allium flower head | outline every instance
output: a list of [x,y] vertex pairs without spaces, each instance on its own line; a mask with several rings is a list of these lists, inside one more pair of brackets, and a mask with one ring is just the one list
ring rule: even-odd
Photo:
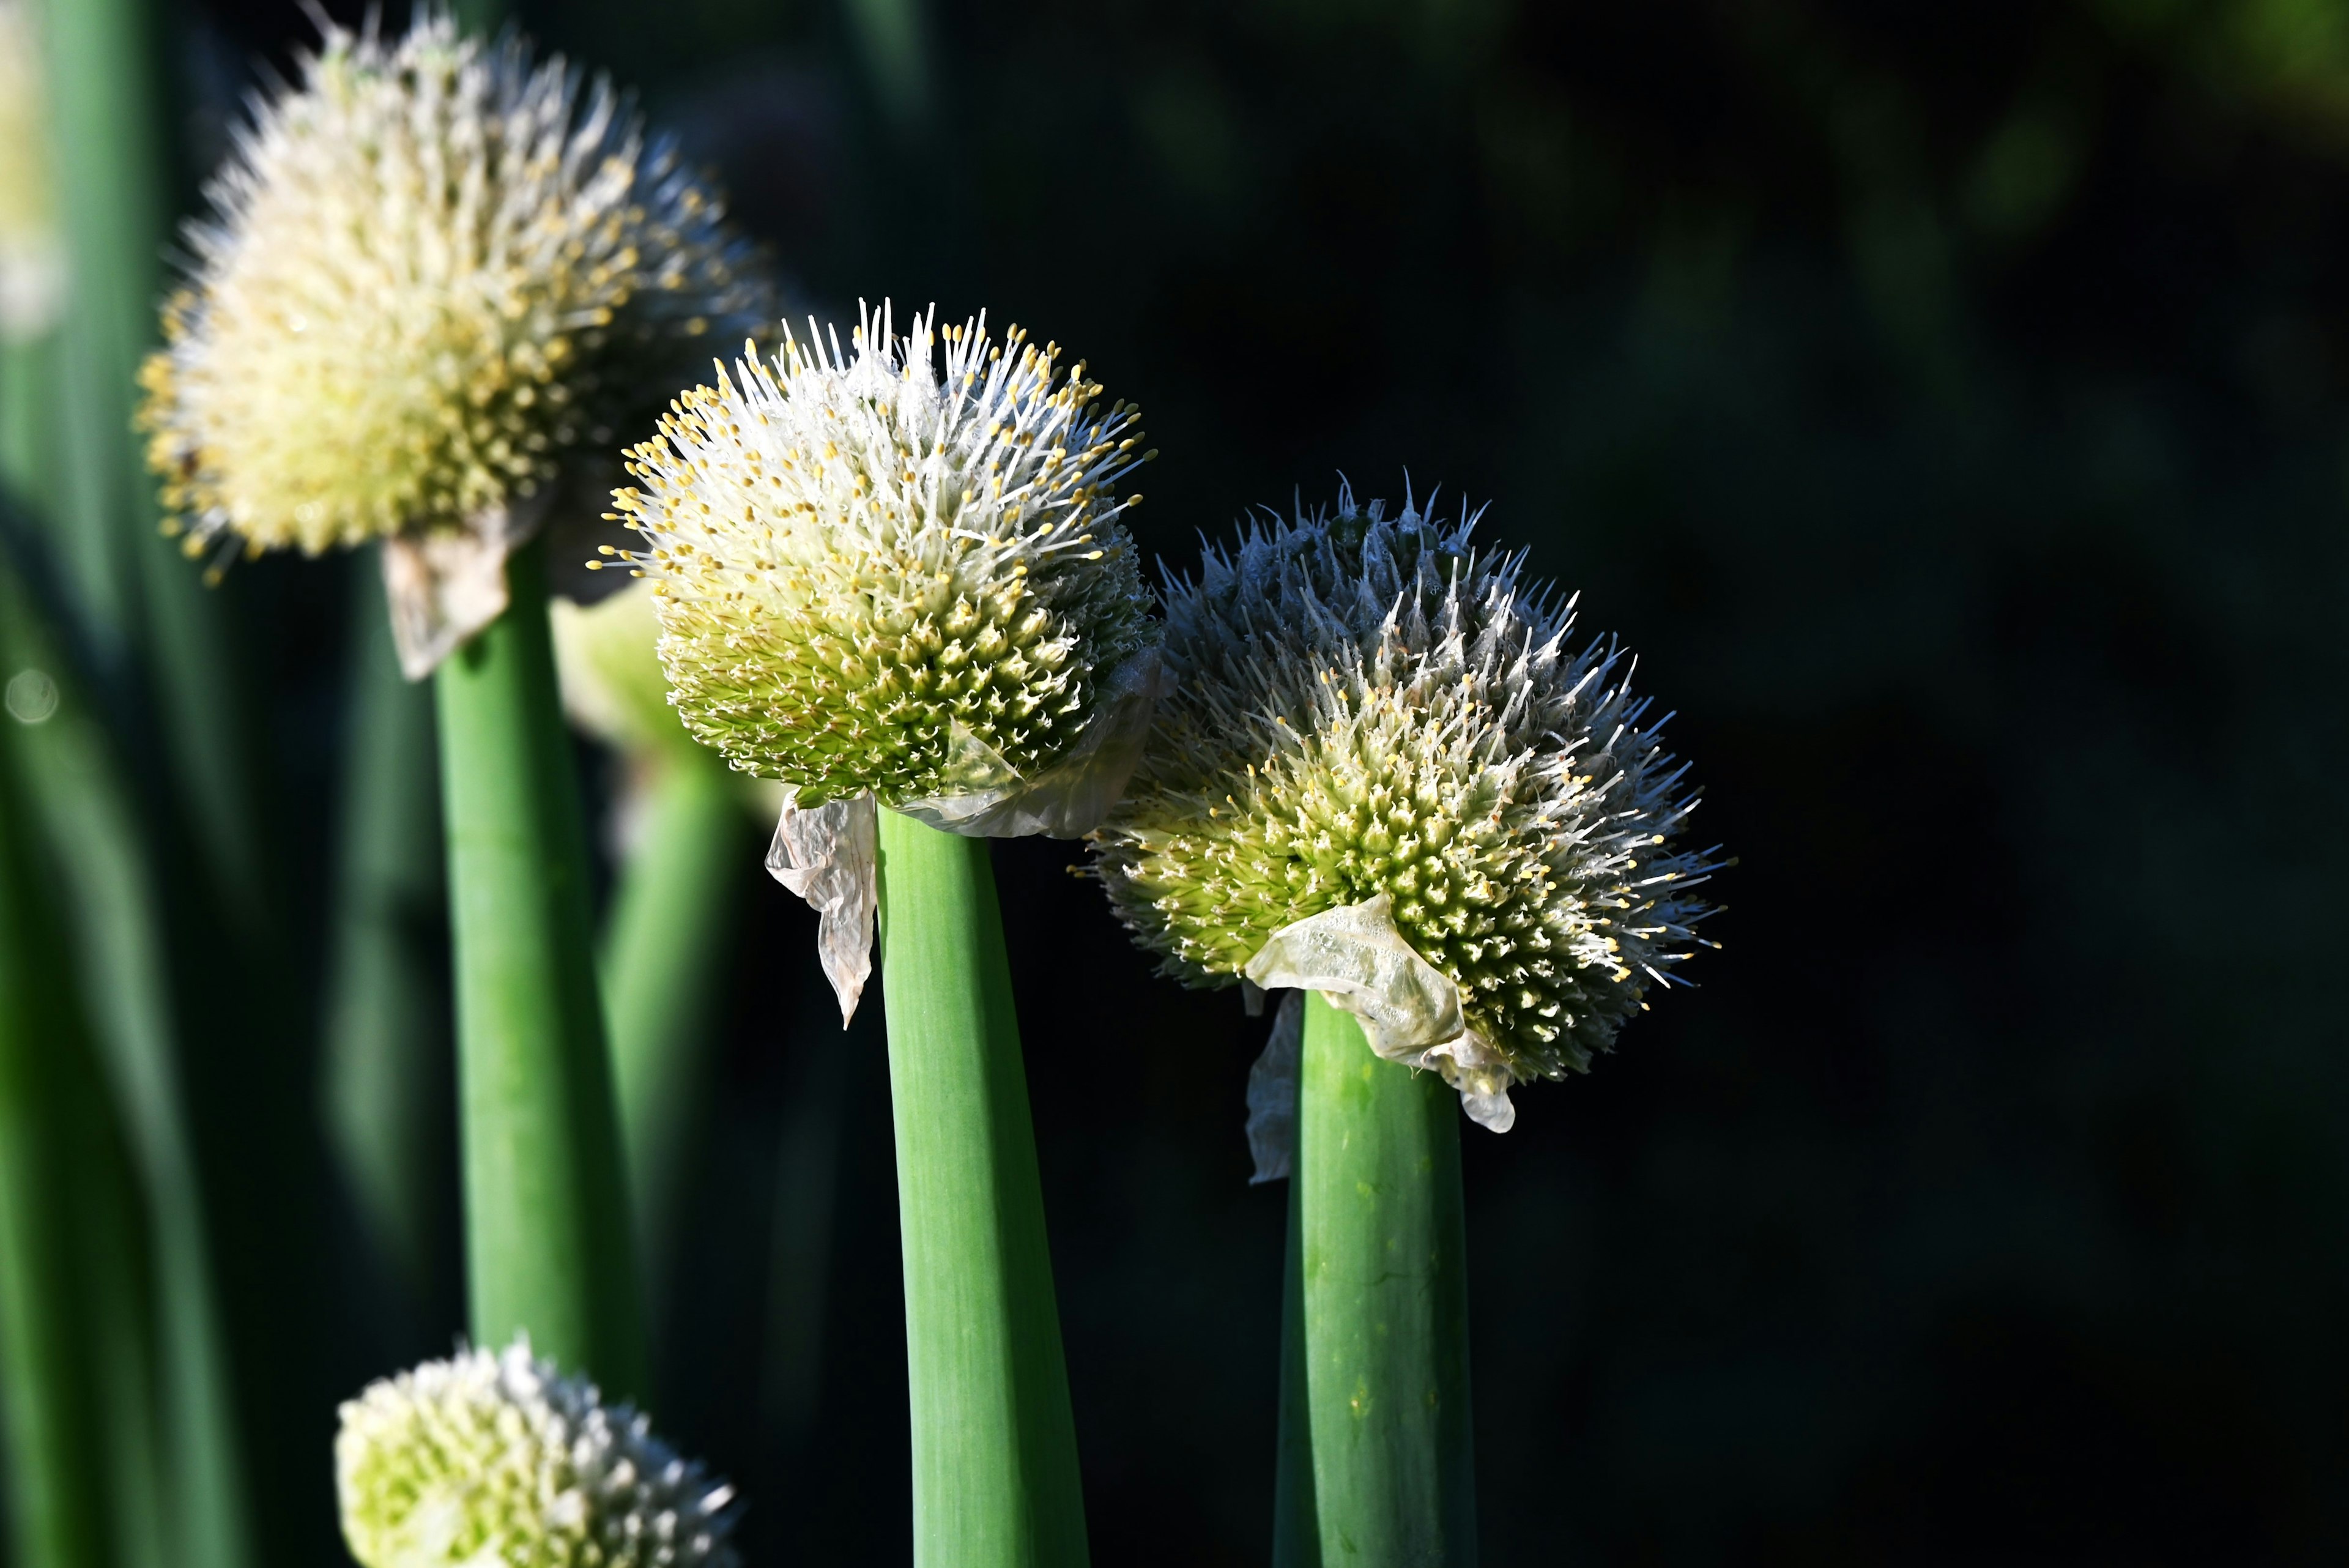
[[732,1568],[730,1490],[650,1435],[646,1418],[626,1407],[605,1407],[594,1386],[532,1356],[525,1340],[500,1353],[474,1349],[377,1383],[342,1407],[336,1458],[345,1541],[361,1568],[425,1568],[442,1563],[474,1568]]
[[1457,1023],[1469,1043],[1436,1065],[1463,1088],[1502,1098],[1479,1117],[1505,1127],[1506,1083],[1581,1071],[1691,950],[1710,860],[1672,842],[1694,804],[1612,644],[1568,649],[1572,609],[1521,581],[1522,558],[1474,549],[1469,518],[1446,525],[1409,504],[1393,518],[1342,491],[1334,512],[1249,522],[1234,549],[1207,551],[1199,579],[1168,584],[1166,658],[1174,680],[1133,788],[1097,836],[1097,867],[1117,912],[1171,973],[1193,984],[1231,984],[1299,921],[1344,940],[1391,930],[1457,992]]
[[836,337],[787,337],[771,362],[749,358],[677,400],[656,438],[631,451],[636,486],[618,493],[618,506],[647,542],[632,558],[654,583],[673,699],[688,728],[739,769],[792,784],[802,805],[873,794],[884,806],[991,792],[1045,773],[1072,751],[1119,671],[1155,645],[1148,604],[1115,485],[1143,460],[1133,407],[1098,408],[1101,388],[1013,328],[999,345],[979,321],[937,332],[924,316],[899,339],[885,309],[865,315],[843,354]]
[[40,47],[27,0],[0,0],[0,339],[35,337],[53,323],[64,298],[65,266],[46,122],[47,105]]
[[331,26],[296,88],[258,106],[208,192],[213,214],[191,229],[191,279],[165,309],[166,347],[145,369],[151,459],[198,554],[210,543],[316,552],[379,539],[525,534],[571,448],[603,442],[708,341],[726,341],[765,322],[769,297],[713,201],[600,78],[590,85],[558,58],[536,65],[519,38],[492,47],[460,34],[449,16],[427,12],[397,40]]

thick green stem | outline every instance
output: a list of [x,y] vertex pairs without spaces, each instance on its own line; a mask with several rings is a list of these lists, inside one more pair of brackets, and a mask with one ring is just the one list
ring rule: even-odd
[[1466,1568],[1476,1562],[1472,1437],[1468,1393],[1464,1215],[1459,1161],[1457,1096],[1438,1077],[1376,1058],[1355,1020],[1314,993],[1307,996],[1291,1198],[1276,1520],[1276,1568],[1333,1568],[1343,1563],[1390,1568]]
[[527,1330],[536,1350],[623,1397],[642,1397],[645,1359],[619,1142],[587,915],[586,857],[568,740],[561,718],[546,612],[543,543],[517,552],[507,571],[512,600],[508,612],[443,663],[437,679],[454,962],[471,1324],[477,1343],[497,1346]]
[[881,940],[905,1271],[914,1477],[916,1568],[1077,1568],[1088,1561],[1081,1483],[1016,1016],[987,841],[943,834],[892,811],[881,813]]
[[713,1026],[731,945],[728,939],[749,832],[739,783],[713,754],[698,750],[664,759],[647,785],[637,840],[628,857],[609,919],[602,971],[622,1135],[631,1181],[636,1232],[655,1276],[669,1251],[682,1147],[704,1090]]
[[439,1179],[447,1159],[448,1041],[436,957],[446,942],[430,692],[402,679],[376,572],[367,571],[355,585],[356,656],[348,688],[351,724],[345,772],[331,968],[327,976],[322,1091],[325,1124],[376,1244],[420,1309],[433,1295],[436,1223],[448,1193]]
[[5,1421],[9,1514],[15,1559],[21,1568],[104,1568],[106,1513],[87,1320],[75,1286],[81,1242],[74,1233],[77,1122],[68,1079],[88,1056],[58,935],[59,922],[39,876],[26,812],[9,761],[11,720],[0,716],[0,1416]]

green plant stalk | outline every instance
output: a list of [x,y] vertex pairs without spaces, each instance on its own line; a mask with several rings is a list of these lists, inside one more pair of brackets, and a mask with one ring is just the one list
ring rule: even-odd
[[158,337],[168,212],[152,0],[47,0],[38,6],[48,61],[59,202],[73,280],[60,335],[60,474],[54,537],[110,660],[136,670],[151,692],[175,795],[188,805],[186,831],[202,863],[212,894],[248,947],[270,941],[258,828],[243,720],[222,619],[222,604],[159,531],[156,490],[133,429],[138,367]]
[[543,540],[525,546],[509,561],[510,608],[444,662],[436,677],[456,993],[460,1124],[471,1326],[478,1344],[500,1346],[525,1330],[537,1351],[625,1399],[644,1397],[646,1364],[624,1175],[588,916],[587,861],[569,740],[560,712],[546,606]]
[[[150,790],[177,811],[144,830],[131,806],[134,780],[115,752],[134,746],[132,737],[43,736],[59,778],[39,787],[93,985],[88,1001],[151,1229],[159,1421],[151,1445],[137,1431],[117,1430],[110,1440],[153,1454],[172,1559],[191,1568],[242,1568],[252,1560],[254,1521],[211,1234],[179,1073],[179,1056],[216,1064],[242,1050],[267,1062],[277,1044],[251,1017],[284,989],[263,978],[270,939],[243,718],[221,624],[222,605],[158,532],[155,495],[132,426],[137,366],[156,337],[168,206],[153,0],[36,0],[46,53],[59,209],[72,284],[55,348],[55,406],[39,496],[98,666],[81,673],[118,691],[144,691],[159,737]],[[180,1017],[182,984],[194,976],[217,976],[218,994]],[[162,941],[160,909],[194,910],[172,945]],[[98,794],[75,794],[73,773]],[[68,821],[89,831],[62,837]]]
[[646,788],[638,839],[627,858],[608,919],[602,972],[622,1137],[631,1184],[633,1214],[649,1279],[658,1279],[674,1230],[682,1148],[705,1090],[712,1032],[731,947],[729,938],[748,831],[740,783],[711,752],[698,747],[662,757]]
[[1464,1236],[1456,1095],[1440,1077],[1377,1058],[1354,1018],[1311,992],[1306,999],[1295,1154],[1292,1164],[1275,1530],[1276,1568],[1322,1568],[1354,1563],[1389,1568],[1471,1568],[1477,1560],[1468,1371]]
[[345,771],[332,959],[326,984],[322,1092],[325,1126],[377,1247],[420,1309],[433,1296],[440,1169],[448,1153],[442,1119],[448,1085],[447,1044],[434,953],[445,939],[430,692],[403,679],[385,615],[378,573],[362,570],[354,585],[356,651],[348,690],[352,722]]
[[67,1077],[87,1055],[58,935],[59,924],[44,888],[11,760],[13,721],[0,716],[0,1413],[7,1434],[7,1490],[15,1561],[22,1568],[106,1568],[105,1489],[95,1406],[86,1381],[95,1360],[77,1282],[78,1242],[70,1209],[78,1188],[73,1145],[77,1127]]
[[885,809],[879,823],[881,940],[904,1259],[912,1433],[916,1568],[1079,1568],[1088,1561],[1081,1480],[1013,997],[987,840],[951,836]]
[[37,515],[47,515],[53,509],[53,466],[47,458],[56,440],[53,411],[57,358],[55,333],[26,340],[0,339],[0,483],[20,504]]

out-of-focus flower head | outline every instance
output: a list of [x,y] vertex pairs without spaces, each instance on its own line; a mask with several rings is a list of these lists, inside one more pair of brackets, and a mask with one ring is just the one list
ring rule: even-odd
[[733,1568],[731,1491],[650,1434],[647,1419],[626,1406],[605,1407],[593,1386],[532,1356],[526,1340],[500,1352],[473,1349],[376,1383],[343,1407],[335,1455],[345,1541],[361,1568]]
[[27,0],[0,0],[0,339],[36,337],[54,323],[64,301],[66,272],[47,130],[46,81],[39,40]]
[[331,27],[295,88],[258,105],[209,191],[212,215],[191,228],[191,276],[165,309],[166,346],[145,368],[151,462],[166,478],[166,501],[191,531],[190,549],[322,551],[380,538],[401,543],[419,593],[463,573],[463,545],[478,541],[502,567],[504,549],[534,526],[574,449],[600,447],[705,349],[765,325],[771,296],[713,200],[602,78],[589,83],[559,58],[536,63],[519,37],[492,47],[461,35],[447,15],[428,11],[401,37]]

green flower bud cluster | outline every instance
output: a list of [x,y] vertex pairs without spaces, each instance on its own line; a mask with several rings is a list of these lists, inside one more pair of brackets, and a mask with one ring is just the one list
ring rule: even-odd
[[676,385],[687,345],[710,332],[734,337],[767,320],[770,296],[712,201],[599,78],[590,86],[558,58],[535,66],[519,38],[492,48],[460,35],[450,17],[423,7],[413,29],[395,42],[331,27],[298,87],[261,106],[208,192],[214,215],[189,231],[194,276],[165,309],[166,345],[143,371],[151,464],[166,477],[166,503],[191,526],[191,555],[215,539],[314,553],[398,533],[449,532],[541,494],[568,448],[609,442],[616,426],[643,406],[642,387]]
[[1208,551],[1199,580],[1169,582],[1165,658],[1174,680],[1135,784],[1097,836],[1096,867],[1117,912],[1170,973],[1192,984],[1229,984],[1277,931],[1313,914],[1388,895],[1401,936],[1457,987],[1465,1021],[1522,1079],[1582,1071],[1692,948],[1705,905],[1694,893],[1713,865],[1671,842],[1696,802],[1627,683],[1628,659],[1609,643],[1567,651],[1572,612],[1520,582],[1522,558],[1474,551],[1471,517],[1448,526],[1407,505],[1393,518],[1342,492],[1334,512],[1250,522],[1234,549]]
[[605,1407],[592,1384],[563,1376],[520,1342],[500,1353],[474,1349],[377,1383],[341,1407],[336,1458],[345,1540],[361,1568],[429,1568],[437,1564],[504,1568],[731,1568],[737,1558],[725,1538],[732,1524],[731,1491],[650,1435],[646,1418],[626,1407]]
[[654,584],[673,700],[691,732],[742,771],[786,782],[809,806],[872,791],[883,805],[976,792],[1040,774],[1071,749],[1112,671],[1155,640],[1135,555],[1113,486],[1140,463],[1138,410],[1120,402],[1097,410],[1101,388],[1013,328],[998,346],[979,321],[937,333],[923,316],[900,340],[885,310],[864,315],[847,354],[817,336],[787,338],[771,363],[750,358],[675,401],[656,439],[632,449],[630,471],[643,484],[617,492],[618,511],[647,543],[627,557]]

